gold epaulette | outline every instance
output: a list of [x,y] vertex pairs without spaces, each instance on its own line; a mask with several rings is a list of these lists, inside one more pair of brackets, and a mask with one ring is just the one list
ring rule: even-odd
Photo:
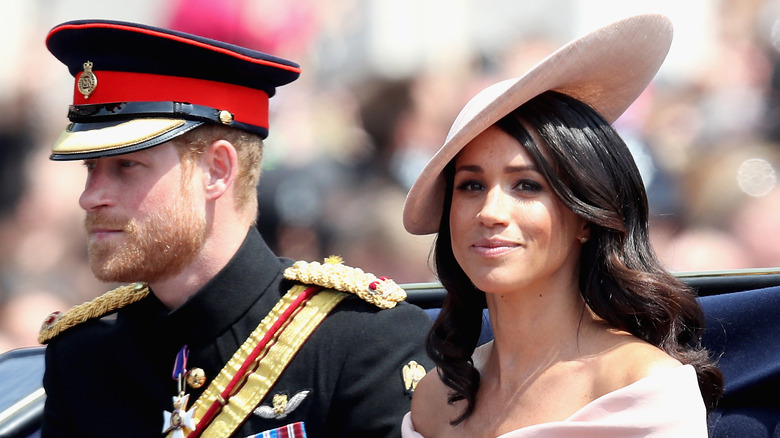
[[132,284],[118,287],[92,300],[73,307],[64,313],[57,311],[49,315],[44,321],[40,330],[38,340],[40,344],[45,344],[64,331],[89,320],[99,318],[114,312],[132,303],[139,301],[149,294],[149,287],[144,283],[134,283]]
[[391,279],[384,277],[377,277],[360,269],[347,266],[342,263],[341,257],[332,256],[325,259],[325,263],[298,261],[284,271],[284,278],[294,280],[307,285],[315,285],[344,292],[348,292],[356,295],[362,299],[379,307],[386,309],[394,307],[398,302],[405,300],[406,292]]

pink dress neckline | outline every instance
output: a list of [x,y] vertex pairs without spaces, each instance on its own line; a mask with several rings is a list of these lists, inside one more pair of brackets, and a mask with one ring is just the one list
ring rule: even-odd
[[[698,385],[695,369],[690,364],[678,367],[658,370],[646,377],[626,386],[595,399],[564,420],[528,426],[504,434],[497,438],[672,438],[707,438],[706,409]],[[410,413],[403,418],[402,438],[426,438],[414,430]]]

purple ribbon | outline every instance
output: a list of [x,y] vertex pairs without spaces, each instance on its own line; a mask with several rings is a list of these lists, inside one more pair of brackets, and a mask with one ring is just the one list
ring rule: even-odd
[[186,372],[186,368],[189,351],[187,345],[184,345],[177,354],[176,359],[174,365],[172,377],[174,380],[178,380],[180,376],[184,375]]

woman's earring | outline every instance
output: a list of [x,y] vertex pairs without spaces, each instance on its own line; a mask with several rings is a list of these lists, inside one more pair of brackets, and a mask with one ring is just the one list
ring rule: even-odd
[[586,236],[584,236],[579,239],[581,243],[582,244],[586,243],[588,241],[588,237]]

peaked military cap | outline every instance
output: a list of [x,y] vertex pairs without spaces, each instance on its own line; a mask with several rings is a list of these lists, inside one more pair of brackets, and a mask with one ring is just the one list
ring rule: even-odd
[[51,156],[52,160],[76,160],[123,154],[151,147],[168,141],[205,123],[219,124],[247,131],[266,138],[268,134],[268,102],[277,87],[293,81],[301,74],[297,63],[253,50],[185,33],[135,23],[101,20],[79,20],[61,24],[51,29],[46,41],[48,50],[68,67],[75,80],[73,101],[68,114],[71,123],[54,144]]

